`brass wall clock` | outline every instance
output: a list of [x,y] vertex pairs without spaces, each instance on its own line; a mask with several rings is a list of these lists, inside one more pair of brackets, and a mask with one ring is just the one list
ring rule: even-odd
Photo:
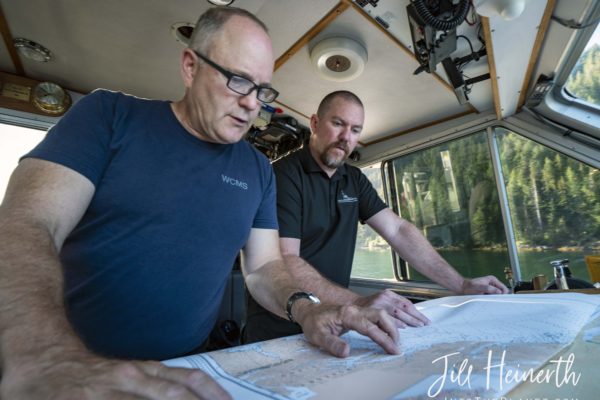
[[35,86],[32,95],[33,104],[41,111],[48,114],[55,115],[64,113],[71,105],[71,99],[67,91],[55,83],[47,82],[41,82]]

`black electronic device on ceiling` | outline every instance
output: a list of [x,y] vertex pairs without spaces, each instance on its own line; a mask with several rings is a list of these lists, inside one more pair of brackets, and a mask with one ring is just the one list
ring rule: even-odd
[[407,11],[415,55],[421,66],[425,71],[430,73],[436,71],[436,65],[456,50],[456,27],[463,22],[469,9],[469,0],[461,0],[457,5],[450,0],[433,1],[429,0],[414,0],[407,7]]
[[452,59],[451,54],[457,50],[457,27],[465,20],[472,3],[468,0],[412,0],[407,7],[407,12],[415,56],[420,65],[415,71],[415,75],[424,71],[430,73],[435,72],[437,64],[441,62],[460,104],[468,103],[468,94],[470,90],[470,85],[489,78],[489,73],[465,81],[462,74],[457,65],[462,65],[471,60],[477,60],[485,54],[485,47],[464,57]]

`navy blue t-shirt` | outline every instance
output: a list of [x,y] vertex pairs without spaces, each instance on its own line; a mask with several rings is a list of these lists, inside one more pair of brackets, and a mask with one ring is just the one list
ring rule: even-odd
[[98,90],[79,101],[27,156],[61,164],[82,174],[95,185],[95,193],[82,219],[67,238],[60,254],[65,276],[65,298],[69,320],[89,348],[101,354],[123,358],[162,359],[178,356],[195,349],[206,339],[216,319],[227,277],[241,248],[245,245],[251,228],[277,229],[274,176],[269,161],[246,141],[228,145],[208,143],[193,136],[180,125],[168,102],[141,99],[118,93]]

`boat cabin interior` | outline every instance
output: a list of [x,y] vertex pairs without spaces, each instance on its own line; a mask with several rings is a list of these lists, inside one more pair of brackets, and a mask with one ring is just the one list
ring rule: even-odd
[[[589,257],[600,253],[600,2],[593,0],[248,0],[222,1],[188,0],[58,0],[0,1],[0,137],[6,180],[21,155],[37,142],[71,105],[98,87],[151,99],[180,100],[184,91],[178,63],[199,15],[208,8],[230,3],[254,13],[268,27],[276,57],[272,85],[280,94],[276,101],[265,105],[245,138],[273,161],[303,146],[310,136],[309,122],[321,99],[334,90],[350,90],[365,104],[365,122],[358,145],[348,162],[361,168],[391,209],[417,226],[442,255],[464,276],[495,275],[514,291],[556,288],[551,261],[567,260],[571,288],[587,288],[600,278]],[[389,288],[417,302],[451,294],[415,271],[367,226],[360,223],[350,287],[362,295]],[[222,320],[236,323],[221,328],[226,340],[235,344],[236,330],[244,321],[243,278],[234,267],[222,308]],[[11,145],[27,138],[21,148]]]

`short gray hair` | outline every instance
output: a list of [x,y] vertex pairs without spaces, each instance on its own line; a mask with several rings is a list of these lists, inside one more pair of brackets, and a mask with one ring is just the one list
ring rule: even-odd
[[253,14],[243,9],[232,7],[227,7],[222,6],[210,8],[199,17],[190,40],[189,47],[205,54],[207,53],[212,44],[214,36],[220,31],[228,20],[234,16],[238,16],[250,19],[263,29],[268,34],[268,30],[264,23]]

